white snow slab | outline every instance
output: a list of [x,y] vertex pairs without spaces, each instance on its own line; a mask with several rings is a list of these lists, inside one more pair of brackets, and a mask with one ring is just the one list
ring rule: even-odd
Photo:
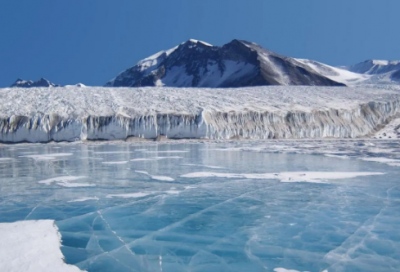
[[66,264],[63,260],[64,257],[60,249],[61,243],[61,236],[53,220],[42,220],[40,221],[23,221],[12,223],[0,223],[0,271],[9,272],[77,272],[82,271],[74,266]]
[[363,176],[379,175],[383,175],[385,173],[375,172],[283,172],[279,173],[245,174],[227,173],[205,172],[195,172],[191,173],[180,176],[186,178],[205,178],[209,177],[226,178],[249,179],[277,179],[283,182],[298,182],[321,183],[326,183],[328,180],[345,179],[353,178]]

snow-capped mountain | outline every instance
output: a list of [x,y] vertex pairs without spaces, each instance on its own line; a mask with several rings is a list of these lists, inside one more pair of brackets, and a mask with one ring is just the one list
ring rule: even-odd
[[139,62],[134,66],[122,72],[104,86],[112,87],[166,86],[177,87],[237,87],[271,85],[304,85],[327,86],[343,86],[344,84],[322,74],[313,69],[302,61],[269,51],[254,43],[240,40],[235,40],[220,47],[196,40],[189,40],[169,50],[160,52]]
[[342,83],[349,86],[354,85],[359,85],[364,83],[371,79],[371,76],[357,73],[341,68],[330,66],[326,64],[311,60],[305,59],[297,59],[297,61],[301,62],[306,65],[317,73],[326,77],[334,81]]
[[368,60],[357,64],[345,67],[348,70],[356,73],[373,75],[378,74],[384,74],[390,72],[399,71],[400,69],[400,61],[375,60]]
[[368,60],[354,65],[343,67],[345,69],[353,72],[370,76],[370,80],[367,82],[381,84],[400,83],[400,61],[376,60]]
[[18,79],[9,87],[14,88],[22,88],[41,87],[60,87],[60,85],[55,84],[44,78],[42,78],[36,81],[28,80],[28,81],[20,79]]

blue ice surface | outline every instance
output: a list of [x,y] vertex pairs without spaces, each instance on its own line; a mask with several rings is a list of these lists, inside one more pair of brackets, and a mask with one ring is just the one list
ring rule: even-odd
[[[141,145],[113,144],[86,145],[80,144],[20,145],[0,146],[0,222],[11,222],[20,220],[55,219],[62,236],[62,250],[67,262],[89,272],[106,271],[159,271],[168,272],[191,271],[252,271],[272,271],[279,267],[301,271],[400,271],[400,168],[356,159],[344,160],[315,155],[268,153],[229,149],[229,144],[145,144]],[[366,172],[385,172],[384,176],[371,176],[332,181],[326,184],[310,183],[283,183],[278,180],[257,180],[241,178],[184,178],[180,175],[195,172],[251,173],[275,173],[292,171]],[[68,183],[86,183],[96,186],[86,187],[64,187],[55,182],[43,185],[39,181],[62,176],[86,176]],[[68,153],[58,157],[32,158],[27,155]],[[70,202],[81,198],[93,198],[87,201]],[[122,194],[133,196],[126,198],[111,196]]]

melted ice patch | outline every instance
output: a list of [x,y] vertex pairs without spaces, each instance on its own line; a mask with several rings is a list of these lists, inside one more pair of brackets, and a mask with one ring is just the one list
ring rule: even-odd
[[340,179],[346,179],[364,176],[378,175],[382,175],[385,173],[375,172],[287,172],[275,173],[253,174],[245,174],[227,173],[205,172],[195,172],[191,173],[180,176],[184,178],[215,177],[222,178],[255,179],[277,179],[283,182],[299,182],[322,183],[326,183],[327,180]]
[[41,220],[39,221],[23,221],[12,223],[0,223],[0,271],[5,271],[9,272],[16,271],[45,272],[78,272],[82,270],[72,265],[67,265],[63,260],[64,257],[60,249],[61,243],[61,237],[53,220]]
[[140,192],[136,193],[124,194],[110,194],[105,197],[108,198],[137,198],[144,197],[148,195],[150,195],[150,193]]

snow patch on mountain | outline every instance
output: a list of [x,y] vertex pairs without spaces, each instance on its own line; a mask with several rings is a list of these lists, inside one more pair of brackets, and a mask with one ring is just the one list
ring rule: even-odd
[[356,85],[364,83],[366,81],[371,79],[371,75],[365,75],[356,73],[343,69],[327,65],[316,61],[305,59],[295,59],[305,65],[306,65],[312,69],[316,72],[329,78],[335,81],[340,82],[349,86],[352,85]]
[[378,74],[383,74],[400,70],[400,61],[396,60],[397,61],[379,60],[368,60],[357,64],[345,67],[347,70],[358,73],[363,74],[375,75]]

